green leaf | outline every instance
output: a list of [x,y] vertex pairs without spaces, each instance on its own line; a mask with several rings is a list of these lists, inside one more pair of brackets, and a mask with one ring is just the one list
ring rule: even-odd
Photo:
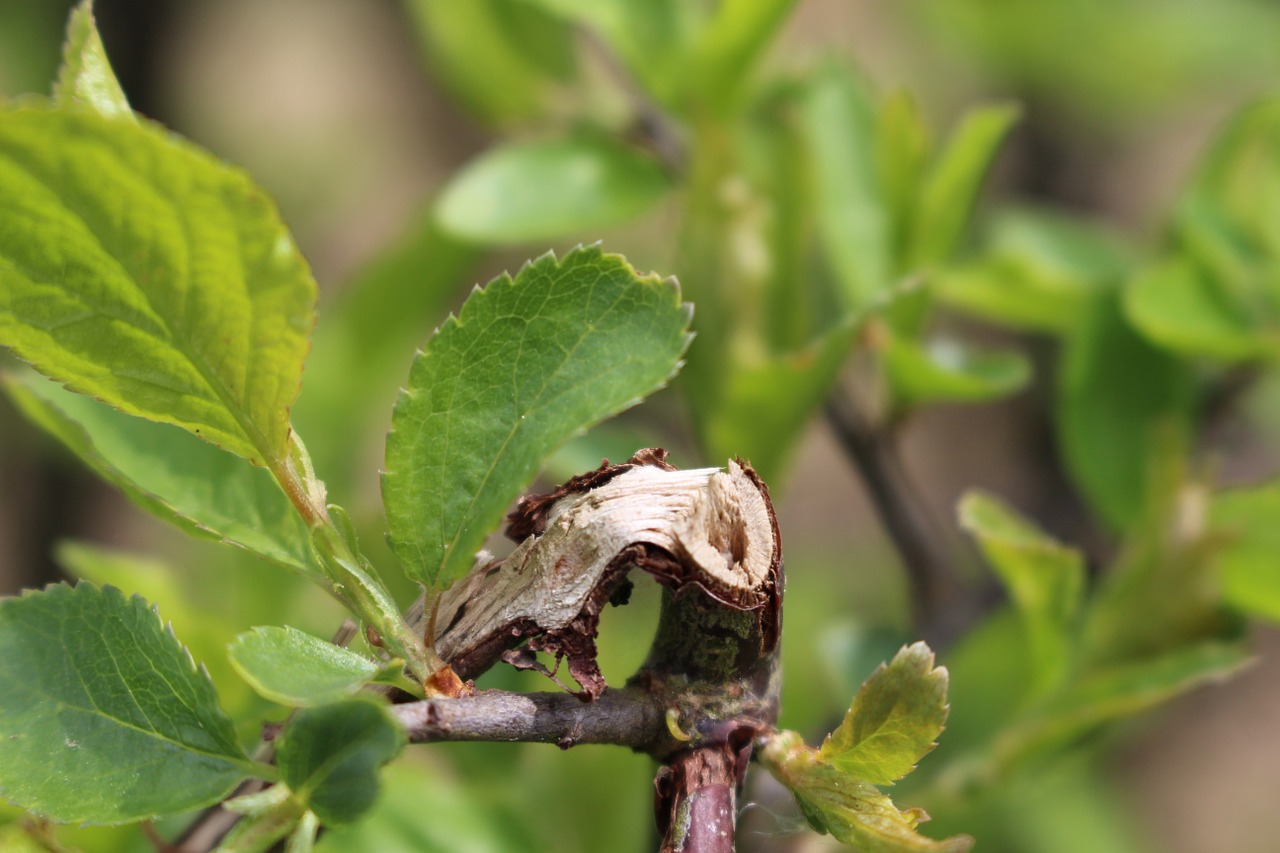
[[676,100],[675,93],[693,84],[685,54],[691,34],[702,14],[697,8],[677,0],[527,0],[556,15],[594,30],[626,65],[627,69],[659,102],[670,103]]
[[460,784],[437,767],[412,762],[407,758],[384,769],[384,791],[370,811],[357,822],[326,830],[317,847],[324,853],[347,853],[351,851],[376,851],[380,853],[457,853],[460,849],[473,850],[477,853],[524,853],[537,846],[532,829],[519,820],[515,827],[504,810],[511,805],[507,798],[496,796],[491,786],[480,784]]
[[230,721],[219,706],[213,686],[153,610],[140,598],[125,599],[118,590],[81,584],[73,588],[62,585],[0,601],[0,796],[57,822],[121,823],[177,813],[215,803],[255,769],[238,746]]
[[771,736],[759,758],[775,777],[792,792],[806,817],[816,831],[830,834],[836,839],[866,853],[964,853],[972,848],[973,840],[966,836],[956,836],[940,841],[919,834],[916,827],[929,817],[920,809],[899,810],[890,799],[869,783],[852,776],[845,770],[823,760],[820,752],[807,748],[797,733],[784,731]]
[[1067,744],[1106,723],[1135,716],[1206,683],[1224,680],[1251,662],[1251,655],[1241,644],[1208,642],[1190,646],[1147,659],[1103,667],[1076,682],[1069,688],[1035,708],[1022,723],[1006,730],[996,742],[997,759],[1007,763],[1028,759]]
[[68,22],[66,40],[63,47],[63,58],[54,93],[55,102],[62,107],[83,105],[108,118],[126,118],[134,120],[134,115],[107,58],[93,15],[93,0],[83,0],[72,12]]
[[115,484],[139,506],[195,535],[210,535],[243,548],[273,562],[306,575],[318,575],[306,527],[269,473],[174,427],[133,417],[82,395],[72,393],[27,371],[19,376],[3,377],[4,387],[22,412],[32,421],[60,440],[108,482]]
[[975,261],[930,272],[931,289],[939,299],[977,316],[1010,326],[1061,334],[1073,331],[1084,319],[1099,288],[1122,278],[1129,264],[1114,237],[1093,225],[1046,212],[1016,211],[997,218],[992,227],[985,256]]
[[780,485],[794,446],[828,391],[847,355],[860,324],[849,322],[828,331],[809,346],[785,355],[763,356],[761,361],[745,358],[731,366],[729,375],[703,425],[703,439],[709,457],[718,459],[739,456],[749,461],[767,482]]
[[1032,676],[1041,688],[1055,682],[1065,674],[1084,595],[1085,570],[1083,558],[1078,551],[1058,543],[995,498],[981,492],[971,491],[961,499],[958,509],[960,526],[975,536],[985,557],[1007,590],[1023,621],[1034,662]]
[[404,731],[380,702],[354,698],[298,711],[287,724],[277,749],[277,763],[283,780],[300,800],[326,824],[349,823],[364,814],[376,800],[379,786],[378,770],[400,752],[407,740]]
[[921,185],[917,213],[912,224],[907,267],[914,268],[943,261],[955,249],[969,220],[979,192],[1000,145],[1019,115],[1018,108],[1009,104],[978,108],[967,113]]
[[472,0],[463,4],[445,0],[412,0],[407,4],[427,58],[442,83],[471,110],[490,122],[505,124],[537,117],[549,108],[559,82],[572,74],[575,56],[572,30],[526,0]]
[[483,242],[506,243],[540,242],[582,233],[595,234],[602,228],[632,219],[659,202],[670,186],[658,162],[637,150],[600,137],[582,136],[567,139],[510,143],[488,151],[462,169],[440,195],[437,210],[440,227],[457,237]]
[[1189,412],[1195,385],[1188,364],[1150,345],[1125,322],[1116,297],[1100,298],[1086,321],[1067,343],[1059,393],[1059,437],[1073,479],[1108,522],[1121,530],[1140,515],[1145,497],[1150,451],[1160,430],[1170,433],[1179,441],[1189,432]]
[[674,374],[687,343],[690,314],[672,280],[639,275],[622,258],[591,247],[573,251],[560,260],[550,253],[525,266],[514,278],[503,276],[471,295],[458,316],[445,323],[413,365],[407,388],[395,406],[387,446],[383,491],[392,545],[411,577],[430,586],[444,586],[470,569],[474,554],[551,452],[590,425],[629,406],[662,385]]
[[852,777],[878,785],[890,785],[912,771],[920,759],[934,748],[936,739],[944,727],[948,711],[946,701],[948,678],[946,668],[934,667],[934,654],[924,643],[917,642],[900,650],[888,665],[882,664],[862,686],[839,727],[829,735],[818,752],[818,757]]
[[750,77],[751,68],[771,39],[777,35],[797,0],[721,0],[704,29],[702,37],[696,47],[696,63],[691,71],[691,83],[697,86],[710,107],[724,107],[733,103],[735,94]]
[[404,668],[396,663],[383,664],[290,627],[255,627],[252,631],[240,634],[229,647],[230,659],[236,670],[259,694],[272,701],[291,706],[312,706],[328,703],[354,693],[370,682],[393,676]]
[[1277,561],[1280,550],[1280,484],[1272,482],[1258,487],[1227,491],[1214,496],[1210,508],[1210,528],[1224,540],[1213,558],[1221,574],[1222,592],[1227,603],[1242,612],[1276,621],[1280,619],[1280,572]]
[[958,340],[936,337],[925,343],[895,334],[886,327],[884,345],[879,351],[891,391],[898,405],[908,407],[935,402],[981,402],[1006,396],[1023,388],[1031,378],[1031,366],[1021,354],[1007,351],[975,352]]
[[890,284],[893,264],[890,222],[875,172],[876,129],[873,105],[862,85],[845,68],[830,64],[815,76],[803,102],[802,114],[813,170],[819,229],[823,248],[840,284],[847,307],[855,309],[868,306],[876,294]]
[[1235,361],[1280,355],[1280,328],[1263,328],[1227,296],[1201,271],[1185,260],[1176,259],[1152,267],[1135,277],[1125,296],[1126,316],[1145,336],[1164,347],[1195,355],[1205,355],[1226,361]]
[[6,111],[0,124],[0,194],[8,200],[0,209],[0,342],[53,378],[132,414],[181,426],[259,465],[284,460],[289,439],[288,411],[298,391],[313,318],[316,284],[268,198],[243,174],[147,122],[119,122],[91,114],[30,106]]

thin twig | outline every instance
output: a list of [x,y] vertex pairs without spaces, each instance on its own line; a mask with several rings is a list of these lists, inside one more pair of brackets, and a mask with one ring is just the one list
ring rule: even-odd
[[848,392],[838,386],[828,398],[825,409],[826,418],[863,481],[879,517],[902,560],[908,579],[913,622],[918,633],[933,644],[944,644],[964,622],[971,603],[966,595],[945,544],[946,538],[925,509],[903,468],[893,437],[887,430],[875,428],[867,421]]

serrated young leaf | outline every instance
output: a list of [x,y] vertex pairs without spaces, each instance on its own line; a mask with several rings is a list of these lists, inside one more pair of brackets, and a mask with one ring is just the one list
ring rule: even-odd
[[123,122],[88,113],[32,105],[5,111],[0,129],[0,257],[0,342],[53,378],[132,414],[177,425],[256,464],[282,463],[289,443],[289,409],[298,392],[314,313],[316,285],[269,198],[242,173],[148,122]]
[[194,535],[211,535],[301,574],[316,577],[320,572],[310,547],[308,530],[269,473],[180,429],[128,415],[88,397],[70,391],[29,371],[18,375],[0,377],[0,381],[23,415],[58,439],[105,479],[120,488],[137,505]]
[[0,796],[54,821],[105,824],[135,821],[182,812],[216,802],[256,768],[238,746],[231,722],[220,707],[212,684],[152,609],[140,598],[127,599],[112,587],[98,588],[83,583],[73,588],[61,584],[0,602]]
[[255,627],[252,631],[239,634],[229,647],[230,660],[237,671],[262,697],[290,706],[311,706],[324,704],[354,693],[368,683],[392,676],[403,668],[402,663],[383,664],[290,627]]
[[890,785],[913,770],[917,762],[936,746],[936,739],[944,728],[948,710],[946,699],[948,674],[944,667],[934,667],[934,655],[926,644],[918,642],[902,648],[888,665],[882,664],[861,687],[840,726],[828,736],[817,754],[820,759],[852,777],[878,785]]
[[600,420],[630,406],[665,383],[675,373],[688,342],[689,311],[673,281],[639,275],[621,257],[591,247],[574,250],[560,260],[550,253],[528,264],[513,278],[504,275],[470,296],[457,318],[447,320],[414,362],[407,388],[396,403],[387,443],[383,493],[392,547],[411,577],[429,586],[443,587],[470,569],[475,552],[499,523],[509,504],[527,487],[546,458],[561,444]]
[[136,120],[105,53],[93,14],[93,0],[83,0],[72,12],[68,22],[61,66],[54,91],[55,102],[62,107],[83,105],[108,118]]
[[405,731],[391,716],[382,703],[374,700],[352,698],[329,704],[301,710],[290,719],[279,742],[276,759],[283,780],[300,800],[326,824],[348,823],[360,817],[376,801],[379,785],[378,770],[400,752],[406,741]]
[[960,526],[975,536],[985,557],[1007,590],[1023,620],[1032,654],[1034,678],[1042,686],[1050,684],[1064,674],[1075,636],[1075,626],[1083,601],[1085,573],[1083,556],[1076,550],[1058,543],[993,497],[980,492],[969,492],[961,499],[958,509]]
[[779,781],[792,792],[806,818],[816,831],[827,834],[863,853],[966,853],[974,844],[969,836],[955,836],[940,840],[921,835],[916,828],[929,817],[920,809],[899,810],[888,797],[871,784],[824,760],[820,752],[807,747],[797,733],[784,731],[771,736],[760,754],[760,760]]

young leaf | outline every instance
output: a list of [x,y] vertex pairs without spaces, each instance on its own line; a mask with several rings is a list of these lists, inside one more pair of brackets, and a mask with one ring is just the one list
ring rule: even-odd
[[455,96],[486,120],[497,123],[510,123],[537,117],[549,107],[557,82],[574,70],[573,30],[525,0],[474,0],[464,3],[435,0],[411,0],[407,6],[434,71]]
[[89,107],[104,117],[134,119],[134,115],[108,61],[93,15],[93,0],[83,0],[72,12],[68,22],[66,40],[63,47],[63,59],[54,91],[55,103],[64,107],[80,104]]
[[919,208],[911,229],[911,245],[908,251],[908,268],[940,262],[954,250],[970,217],[984,179],[1002,141],[1018,117],[1018,108],[1007,105],[982,107],[968,113],[954,132],[946,148],[938,158],[920,190]]
[[356,653],[289,627],[255,627],[252,631],[238,635],[228,649],[232,665],[259,694],[273,701],[292,706],[313,706],[331,702],[356,692],[366,684],[385,676],[393,676],[402,666],[381,664]]
[[1127,324],[1120,310],[1118,299],[1108,296],[1098,300],[1084,325],[1079,327],[1067,346],[1059,393],[1059,433],[1071,475],[1104,518],[1119,529],[1129,525],[1141,511],[1147,481],[1149,456],[1158,430],[1166,429],[1180,437],[1186,433],[1194,387],[1189,365],[1150,345]]
[[316,284],[269,200],[246,176],[152,124],[115,121],[94,114],[29,106],[6,111],[0,125],[0,194],[8,200],[0,209],[0,341],[49,376],[135,415],[175,424],[259,465],[284,460],[289,439],[288,411],[298,391],[313,318]]
[[214,803],[255,770],[243,751],[207,677],[142,598],[127,599],[114,587],[98,588],[83,583],[73,588],[61,585],[0,602],[0,796],[57,822],[120,823],[177,813]]
[[75,394],[30,372],[0,379],[20,411],[67,446],[100,475],[117,486],[139,506],[195,535],[211,535],[239,546],[277,564],[306,575],[318,575],[306,528],[270,474],[173,426],[135,418],[82,395]]
[[282,779],[300,800],[326,824],[348,823],[360,817],[376,800],[378,792],[378,770],[400,752],[406,741],[405,733],[380,702],[353,698],[313,708],[302,709],[289,721],[279,742],[276,758]]
[[971,350],[959,341],[937,338],[925,343],[896,334],[886,329],[886,341],[880,352],[891,391],[898,405],[906,407],[942,401],[978,402],[999,398],[1013,393],[1025,386],[1031,377],[1031,366],[1021,354],[1009,351],[982,352]]
[[893,264],[889,217],[874,168],[876,141],[875,117],[870,98],[850,72],[834,64],[816,75],[804,100],[802,119],[813,164],[819,230],[824,248],[841,288],[847,308],[864,308],[890,282]]
[[1036,708],[1020,725],[1008,728],[1001,734],[996,747],[998,760],[1008,763],[1029,758],[1069,743],[1105,723],[1134,716],[1204,684],[1225,679],[1250,663],[1251,655],[1242,645],[1230,643],[1207,642],[1189,646],[1148,659],[1103,667],[1080,680]]
[[1227,603],[1243,612],[1280,622],[1280,573],[1277,569],[1277,557],[1280,553],[1280,485],[1272,482],[1262,486],[1224,492],[1214,497],[1210,509],[1210,523],[1213,530],[1224,537],[1225,541],[1213,557],[1221,573],[1222,591]]
[[1084,561],[1080,553],[1055,541],[994,498],[980,492],[969,492],[960,501],[958,512],[961,527],[975,536],[985,557],[1004,585],[1023,619],[1032,653],[1035,677],[1043,683],[1050,683],[1063,674],[1073,639],[1076,620],[1082,603],[1084,587]]
[[948,675],[945,668],[934,666],[934,653],[923,643],[917,642],[900,650],[888,665],[882,664],[861,687],[840,726],[829,735],[817,754],[818,758],[851,777],[877,785],[890,785],[912,771],[920,759],[934,748],[936,739],[944,727],[948,710],[946,702]]
[[687,343],[689,314],[673,281],[638,275],[622,258],[591,247],[575,250],[559,260],[549,253],[525,266],[514,278],[502,276],[471,295],[457,318],[448,319],[414,363],[407,388],[396,404],[387,443],[383,491],[392,546],[413,579],[441,587],[467,572],[480,545],[552,451],[586,427],[629,406],[662,385],[674,374]]
[[764,356],[760,362],[744,359],[733,365],[713,407],[707,407],[702,425],[703,439],[710,458],[739,456],[750,461],[753,467],[766,481],[777,485],[783,478],[787,460],[803,430],[821,403],[848,353],[860,324],[848,322],[829,330],[811,344],[795,352],[777,356]]
[[709,105],[727,105],[734,101],[733,94],[749,78],[751,67],[772,38],[777,35],[797,0],[725,0],[717,5],[696,48],[696,64],[689,74]]
[[584,232],[598,232],[600,228],[624,222],[644,212],[663,197],[670,184],[658,164],[644,153],[605,139],[585,136],[570,139],[514,143],[487,152],[463,169],[445,189],[438,201],[437,213],[441,228],[458,237],[484,242],[505,243],[537,242]]
[[920,809],[899,810],[890,799],[869,783],[824,760],[820,752],[806,747],[798,734],[784,731],[770,737],[759,758],[775,777],[792,792],[806,817],[815,830],[827,834],[863,853],[964,853],[972,848],[973,840],[966,836],[956,836],[942,840],[931,839],[918,833],[917,826],[929,817]]
[[1266,322],[1265,316],[1250,316],[1250,312],[1204,272],[1182,257],[1152,267],[1136,277],[1125,293],[1125,314],[1145,336],[1165,347],[1194,355],[1204,355],[1225,361],[1280,357],[1280,328]]

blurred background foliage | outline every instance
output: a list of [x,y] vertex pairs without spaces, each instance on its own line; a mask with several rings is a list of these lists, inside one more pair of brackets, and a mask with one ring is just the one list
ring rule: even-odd
[[[696,308],[697,337],[676,386],[563,450],[547,483],[648,445],[668,446],[681,466],[750,458],[777,497],[789,569],[783,723],[814,740],[833,727],[860,681],[903,642],[928,637],[952,673],[952,721],[937,750],[894,798],[930,810],[929,834],[972,833],[986,852],[1273,850],[1273,792],[1280,779],[1276,738],[1280,539],[1280,6],[1260,0],[967,0],[846,3],[838,0],[408,0],[373,4],[354,0],[98,0],[105,45],[134,108],[245,167],[275,195],[326,292],[295,421],[322,476],[375,544],[381,540],[377,474],[390,407],[414,351],[472,285],[545,250],[597,239],[641,268],[676,274]],[[224,645],[247,626],[286,622],[325,636],[341,621],[338,608],[304,583],[226,547],[184,539],[135,510],[4,404],[0,411],[0,580],[7,591],[68,575],[112,583],[154,601],[211,673],[247,741],[273,713],[230,670]],[[388,772],[387,794],[366,822],[326,837],[327,850],[651,850],[648,760],[610,749],[451,745],[421,749]],[[69,2],[0,2],[0,93],[47,92]],[[746,793],[740,850],[813,850],[825,846],[759,773]],[[602,641],[604,674],[621,682],[645,655],[657,596],[642,588],[632,606],[607,614]],[[87,850],[147,850],[136,833],[66,829],[58,837]],[[534,675],[495,671],[481,685],[544,689]]]

